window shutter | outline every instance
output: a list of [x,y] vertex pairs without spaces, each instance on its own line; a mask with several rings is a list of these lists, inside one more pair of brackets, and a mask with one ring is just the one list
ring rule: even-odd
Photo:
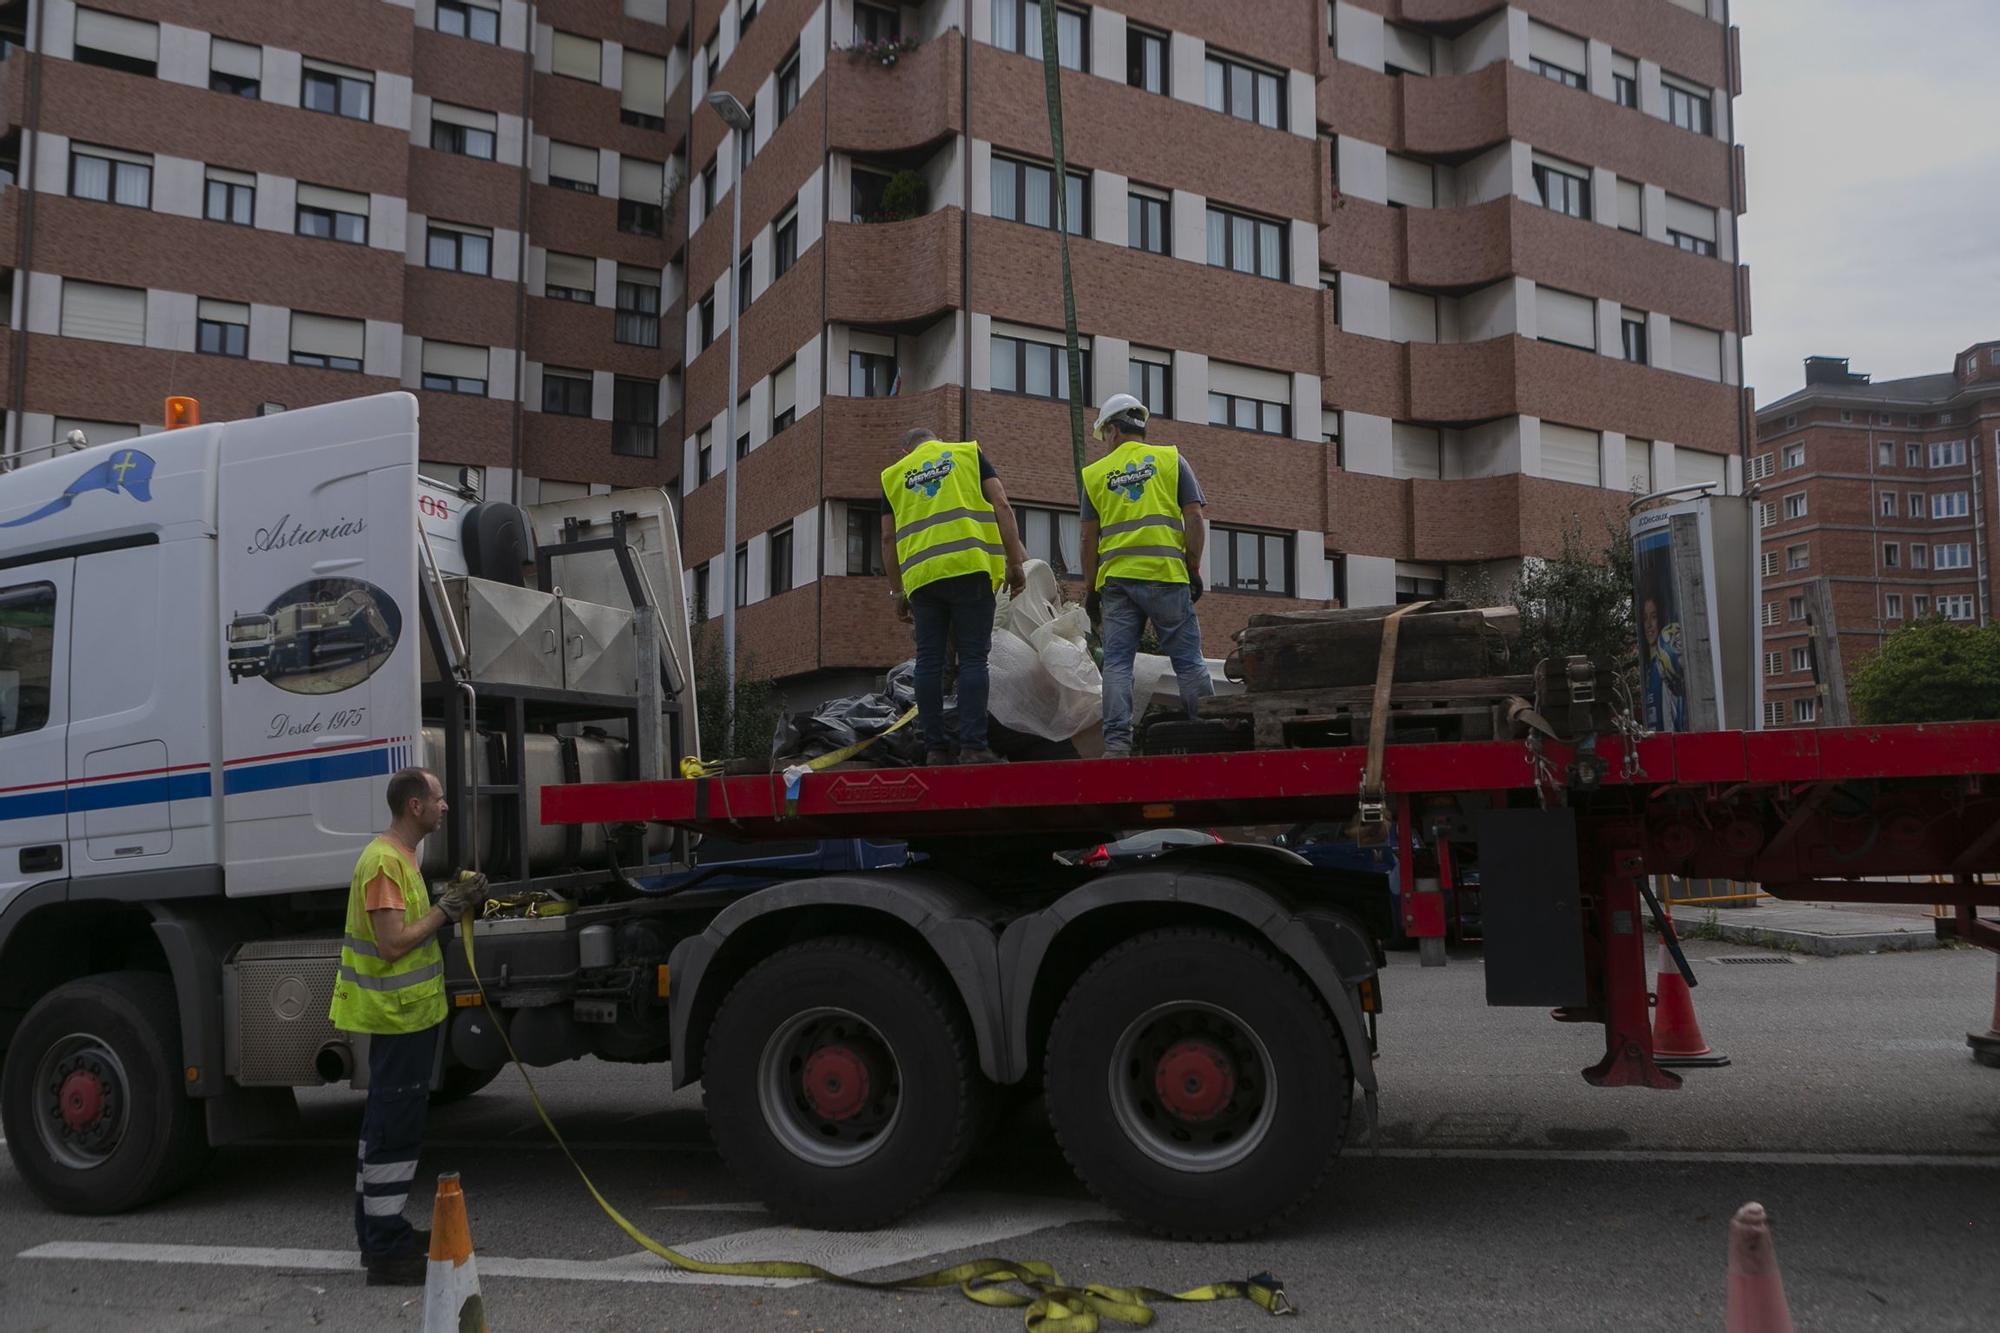
[[366,82],[372,84],[375,76],[371,71],[313,58],[303,58],[302,65],[305,70],[325,73]]
[[497,116],[493,112],[473,109],[440,102],[432,102],[432,117],[433,121],[492,132],[497,130]]
[[327,209],[366,217],[369,212],[369,200],[367,195],[300,182],[297,188],[297,200],[300,205]]
[[1714,242],[1717,236],[1716,211],[1712,208],[1668,194],[1666,198],[1666,224],[1669,229]]
[[620,157],[620,198],[656,205],[661,204],[664,192],[664,164],[630,157]]
[[547,255],[546,285],[564,287],[591,292],[595,291],[595,261],[591,258],[550,251]]
[[1397,423],[1393,425],[1393,472],[1399,478],[1441,479],[1441,449],[1440,434],[1436,429]]
[[601,81],[601,42],[562,31],[554,31],[551,52],[553,73],[596,83]]
[[198,318],[205,321],[248,326],[250,315],[249,305],[200,297],[198,301]]
[[489,369],[489,348],[436,341],[425,339],[422,350],[422,368],[424,373],[483,381],[487,380]]
[[1212,391],[1289,405],[1291,401],[1291,376],[1272,371],[1215,361],[1210,361],[1209,387]]
[[1628,438],[1625,445],[1627,480],[1629,489],[1642,494],[1650,493],[1654,487],[1652,471],[1652,454],[1651,441]]
[[1726,462],[1723,455],[1677,446],[1675,456],[1676,484],[1712,483],[1721,488],[1726,479]]
[[1431,165],[1396,154],[1388,154],[1388,203],[1429,208],[1435,207],[1435,174]]
[[75,42],[79,45],[139,60],[158,62],[159,30],[156,23],[79,7],[76,12]]
[[664,25],[667,20],[667,0],[623,0],[623,11],[626,16],[648,22]]
[[1636,82],[1638,77],[1638,65],[1635,58],[1614,52],[1612,56],[1612,68],[1613,74]]
[[1595,486],[1600,484],[1601,467],[1600,440],[1598,432],[1544,421],[1541,427],[1541,474],[1549,479]]
[[431,219],[426,222],[430,231],[454,233],[490,239],[493,233],[490,228]]
[[254,174],[210,166],[205,171],[206,180],[254,188],[256,184],[256,178]]
[[71,147],[72,153],[119,162],[150,167],[154,164],[152,156],[108,147],[72,142]]
[[778,415],[796,409],[796,362],[789,362],[776,373],[773,380],[773,415]]
[[1433,74],[1429,36],[1392,24],[1387,24],[1384,29],[1386,62],[1402,69],[1425,75]]
[[595,185],[598,179],[598,150],[567,143],[551,141],[549,149],[549,173],[552,177],[586,182]]
[[1617,183],[1618,207],[1618,224],[1621,229],[1634,232],[1643,231],[1643,189],[1638,182],[1620,178]]
[[1438,342],[1438,312],[1436,296],[1399,288],[1392,288],[1390,293],[1391,303],[1391,337],[1400,342],[1433,343]]
[[628,47],[623,50],[623,71],[620,106],[650,116],[664,115],[666,91],[666,62],[658,57]]
[[60,328],[62,336],[133,345],[145,345],[146,292],[142,289],[109,286],[65,280],[62,291],[62,310]]
[[1721,380],[1721,336],[1718,332],[1675,321],[1671,324],[1672,366],[1677,371],[1715,381]]
[[1586,41],[1531,19],[1529,26],[1529,56],[1534,59],[1540,59],[1578,73],[1586,73],[1588,66]]
[[330,317],[293,311],[291,327],[291,350],[298,353],[360,360],[365,354],[365,324],[360,320]]
[[230,41],[219,37],[211,39],[211,67],[213,71],[244,78],[261,79],[262,47]]
[[1542,339],[1594,350],[1597,342],[1596,331],[1595,303],[1591,298],[1538,286],[1536,304],[1537,334]]

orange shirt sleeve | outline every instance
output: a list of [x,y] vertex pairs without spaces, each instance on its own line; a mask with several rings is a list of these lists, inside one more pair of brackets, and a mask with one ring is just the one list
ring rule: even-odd
[[380,871],[367,884],[364,893],[364,904],[367,911],[388,910],[407,911],[407,903],[404,889],[385,871]]

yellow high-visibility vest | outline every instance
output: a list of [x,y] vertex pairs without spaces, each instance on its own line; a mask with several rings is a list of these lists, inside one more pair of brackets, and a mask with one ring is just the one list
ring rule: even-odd
[[1107,577],[1171,583],[1189,583],[1184,525],[1178,493],[1179,459],[1175,447],[1130,440],[1083,470],[1084,488],[1099,518],[1096,587],[1101,589]]
[[342,1031],[390,1034],[417,1032],[441,1023],[447,1014],[441,949],[434,937],[392,962],[382,958],[365,902],[366,887],[379,874],[386,874],[404,890],[406,922],[414,923],[430,911],[431,903],[421,875],[394,844],[379,836],[364,849],[352,875],[343,942],[329,1016],[334,1026]]
[[982,492],[978,443],[927,441],[881,472],[882,489],[894,519],[896,556],[905,595],[936,580],[975,573],[986,573],[997,591],[1005,573],[1005,555],[994,507]]

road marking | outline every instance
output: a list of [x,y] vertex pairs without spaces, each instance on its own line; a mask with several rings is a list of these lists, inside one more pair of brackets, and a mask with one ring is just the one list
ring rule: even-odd
[[[1761,1151],[1705,1151],[1662,1149],[1580,1149],[1433,1147],[1385,1147],[1375,1154],[1385,1159],[1526,1161],[1541,1162],[1610,1163],[1864,1167],[1902,1167],[1915,1166],[2000,1168],[2000,1154],[1919,1154]],[[1366,1147],[1353,1147],[1352,1157],[1364,1161],[1371,1153]]]
[[[774,1226],[693,1241],[675,1247],[693,1258],[723,1263],[775,1258],[800,1259],[846,1275],[917,1262],[935,1255],[989,1246],[1008,1239],[1079,1222],[1111,1219],[1110,1212],[1082,1200],[1031,1200],[997,1195],[954,1195],[928,1206],[914,1222],[877,1232],[826,1232]],[[352,1272],[360,1269],[354,1251],[59,1240],[21,1251],[18,1258]],[[801,1285],[801,1280],[727,1277],[682,1273],[644,1250],[601,1261],[477,1256],[482,1276],[549,1280],[783,1287]]]

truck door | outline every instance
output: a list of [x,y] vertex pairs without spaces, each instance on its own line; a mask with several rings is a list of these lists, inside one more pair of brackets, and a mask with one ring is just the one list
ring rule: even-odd
[[71,861],[67,838],[67,743],[69,647],[73,559],[0,569],[0,907],[30,885],[68,877]]

